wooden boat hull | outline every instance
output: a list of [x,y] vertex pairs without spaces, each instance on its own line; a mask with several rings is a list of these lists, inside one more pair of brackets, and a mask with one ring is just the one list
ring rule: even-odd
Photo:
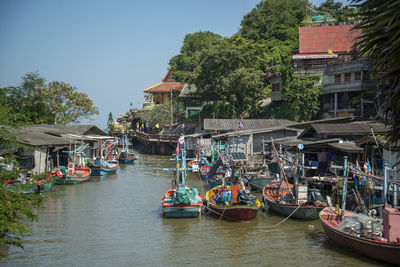
[[[301,203],[300,208],[298,204],[289,204],[276,202],[278,196],[274,197],[272,193],[277,187],[278,182],[273,182],[264,187],[263,192],[263,205],[267,204],[269,208],[273,211],[282,215],[287,216],[291,215],[291,217],[303,220],[314,220],[318,218],[320,211],[326,207],[324,205],[318,206],[314,205],[302,204]],[[292,187],[294,185],[289,185]],[[285,192],[282,193],[285,194]]]
[[133,163],[134,162],[134,158],[123,158],[121,159],[122,158],[118,159],[118,160],[120,164],[124,164]]
[[274,178],[256,178],[248,180],[248,182],[250,185],[251,189],[255,191],[262,192],[263,188],[274,180],[276,179]]
[[[243,205],[241,204],[224,206],[222,205],[217,205],[214,201],[214,204],[212,200],[210,201],[211,197],[214,193],[213,192],[214,189],[222,187],[223,186],[217,186],[207,192],[206,199],[207,209],[211,210],[206,212],[216,217],[237,221],[247,221],[255,218],[261,206],[260,202],[256,199],[256,206],[248,205]],[[229,190],[229,185],[228,188]]]
[[91,171],[91,169],[85,166],[83,167],[79,167],[75,168],[75,174],[72,176],[67,176],[60,178],[57,181],[56,179],[56,184],[61,184],[70,185],[79,184],[84,182],[90,179]]
[[319,212],[325,207],[307,206],[309,205],[304,206],[300,206],[298,209],[298,205],[286,204],[282,204],[271,201],[265,198],[263,199],[265,199],[267,203],[269,208],[277,213],[282,214],[280,215],[288,216],[292,213],[291,217],[303,220],[314,220],[318,218],[319,214]]
[[94,166],[92,169],[91,175],[94,176],[101,176],[109,174],[116,173],[117,170],[119,166],[119,162],[115,160],[112,161],[110,166],[101,165],[103,166]]
[[[355,251],[359,254],[378,260],[396,265],[400,265],[400,243],[393,243],[359,237],[350,234],[339,230],[335,227],[340,223],[340,215],[335,212],[335,208],[331,207],[327,207],[321,212],[319,216],[324,230],[329,239],[333,240],[333,241],[342,246],[347,247]],[[346,217],[354,215],[354,213],[346,211],[345,216]]]
[[[174,188],[172,189],[167,191],[165,195],[162,198],[161,203],[163,211],[163,215],[168,218],[181,218],[194,217],[198,217],[201,211],[202,203],[202,198],[203,200],[201,193],[198,192],[198,195],[196,196],[196,200],[189,204],[183,204],[183,203],[175,205],[170,197],[175,191],[178,188]],[[188,189],[192,189],[191,187],[187,186]]]

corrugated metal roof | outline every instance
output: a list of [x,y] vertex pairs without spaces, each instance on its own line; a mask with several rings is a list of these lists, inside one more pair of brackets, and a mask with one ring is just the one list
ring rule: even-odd
[[372,128],[375,134],[384,134],[389,132],[389,129],[385,127],[383,123],[372,121],[358,121],[356,122],[347,123],[341,124],[313,124],[300,135],[299,138],[307,137],[311,137],[315,134],[319,135],[342,136],[354,136],[367,135],[372,134],[371,129]]
[[356,143],[352,142],[348,142],[346,143],[331,143],[327,145],[331,146],[331,147],[343,152],[352,153],[363,153],[364,149],[360,147],[357,147]]
[[345,53],[348,48],[350,52],[355,50],[356,38],[361,35],[361,29],[353,29],[355,25],[338,25],[334,26],[308,27],[299,27],[299,50],[300,54],[328,53],[329,48],[333,53]]
[[[286,126],[295,124],[295,122],[287,120],[269,119],[245,119],[241,121],[243,122],[244,126],[241,130],[242,131],[254,129],[273,128],[273,127]],[[239,130],[239,119],[204,119],[204,129],[207,130],[215,130],[213,129],[226,131],[233,130]]]

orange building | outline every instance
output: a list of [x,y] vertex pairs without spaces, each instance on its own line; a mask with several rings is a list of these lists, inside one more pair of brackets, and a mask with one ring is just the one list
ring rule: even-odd
[[[170,75],[171,70],[170,69],[164,78],[163,78],[161,82],[144,89],[144,93],[151,95],[152,102],[157,105],[158,104],[169,104],[170,102],[170,98],[171,94],[174,95],[179,95],[179,94],[182,90],[185,84],[177,82],[173,79],[171,77],[171,73]],[[148,99],[150,98],[145,97]]]

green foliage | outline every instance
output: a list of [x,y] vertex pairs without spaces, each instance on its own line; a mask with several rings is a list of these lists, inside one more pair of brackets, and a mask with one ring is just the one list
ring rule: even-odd
[[257,41],[266,40],[276,40],[291,46],[292,49],[298,47],[298,27],[304,19],[306,15],[305,7],[309,2],[305,0],[262,0],[256,7],[251,10],[251,12],[245,15],[241,23],[242,27],[239,32],[243,37]]
[[[171,115],[171,110],[170,105],[161,104],[159,105],[154,106],[152,110],[145,113],[144,112],[143,119],[147,122],[148,122],[152,125],[152,129],[155,131],[159,131],[163,125],[169,125],[170,123]],[[160,128],[157,129],[155,126],[157,125],[158,124]]]
[[22,77],[23,82],[19,86],[4,88],[6,93],[2,97],[6,99],[8,108],[2,110],[2,112],[7,112],[8,120],[8,124],[36,124],[51,123],[54,118],[50,110],[46,107],[46,103],[43,101],[42,94],[46,87],[45,79],[39,76],[39,74],[31,72]]
[[384,98],[383,104],[381,108],[385,115],[384,118],[387,124],[391,126],[391,142],[400,142],[400,66],[398,63],[400,60],[400,19],[400,1],[394,0],[381,1],[377,0],[368,0],[364,1],[358,0],[354,0],[355,4],[359,4],[360,14],[362,21],[358,27],[363,30],[363,32],[359,42],[360,52],[361,55],[367,56],[371,59],[382,83],[386,85],[381,88],[381,94]]
[[[22,235],[31,233],[25,224],[25,221],[38,221],[38,217],[34,212],[34,210],[41,206],[45,198],[41,195],[37,194],[22,194],[17,188],[13,189],[7,188],[3,183],[0,186],[0,245],[11,245],[23,248],[24,245],[20,237]],[[7,255],[0,254],[0,258],[5,258]]]
[[19,86],[4,88],[0,88],[0,118],[0,123],[7,125],[40,124],[60,124],[77,123],[83,118],[88,118],[93,115],[98,113],[97,108],[93,106],[93,102],[86,94],[77,92],[75,88],[66,83],[56,81],[46,84],[45,79],[38,74],[31,72],[22,77],[23,82]]
[[318,113],[319,109],[319,96],[320,86],[315,86],[315,83],[319,81],[320,77],[318,76],[293,76],[287,83],[284,89],[283,96],[285,101],[289,103],[292,117],[294,115],[294,120],[299,121],[306,121],[310,120]]
[[316,9],[318,10],[329,13],[335,20],[336,18],[336,23],[342,22],[346,22],[353,19],[358,16],[358,9],[348,6],[343,6],[343,3],[338,1],[336,2],[333,0],[328,0],[324,2]]
[[98,114],[98,109],[93,104],[92,100],[84,93],[79,93],[76,88],[64,82],[53,81],[43,90],[42,94],[48,108],[54,116],[54,124],[61,124],[78,123],[81,119],[86,118],[90,118],[93,114]]
[[111,130],[112,125],[113,121],[113,119],[112,112],[110,112],[108,117],[107,124],[107,129],[110,130]]

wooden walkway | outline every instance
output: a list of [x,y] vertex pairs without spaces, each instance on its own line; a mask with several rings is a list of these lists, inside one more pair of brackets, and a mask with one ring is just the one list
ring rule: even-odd
[[130,135],[131,137],[139,139],[141,141],[143,141],[149,143],[168,143],[173,144],[178,142],[179,136],[177,135],[170,135],[152,134],[148,134],[141,132],[131,132]]

